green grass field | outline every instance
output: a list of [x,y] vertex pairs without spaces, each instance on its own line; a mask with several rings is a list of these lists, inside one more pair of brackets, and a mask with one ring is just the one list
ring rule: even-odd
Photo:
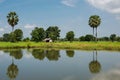
[[71,42],[73,43],[67,42],[54,42],[50,43],[42,42],[18,42],[14,43],[8,42],[0,42],[0,49],[5,49],[20,48],[49,48],[64,49],[74,49],[87,50],[91,50],[95,49],[100,50],[115,50],[120,51],[120,42],[96,42],[98,43],[94,42]]

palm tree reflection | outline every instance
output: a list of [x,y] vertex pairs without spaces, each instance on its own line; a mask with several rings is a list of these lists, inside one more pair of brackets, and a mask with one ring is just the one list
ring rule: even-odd
[[[89,64],[89,69],[91,73],[99,73],[101,69],[101,64],[98,62],[97,57],[97,50],[94,50],[93,53],[93,62],[92,60]],[[95,54],[96,54],[96,55],[95,56]]]
[[11,80],[15,80],[16,76],[17,77],[19,70],[16,64],[14,64],[14,61],[12,56],[12,63],[8,66],[7,70],[7,74],[10,79]]
[[74,50],[66,50],[66,55],[69,57],[74,57]]
[[7,50],[5,51],[11,53],[9,54],[12,58],[12,63],[8,66],[7,70],[7,74],[10,79],[11,80],[15,80],[16,76],[17,77],[19,70],[16,64],[14,64],[14,59],[21,59],[23,56],[22,50],[20,49],[16,49],[12,50]]

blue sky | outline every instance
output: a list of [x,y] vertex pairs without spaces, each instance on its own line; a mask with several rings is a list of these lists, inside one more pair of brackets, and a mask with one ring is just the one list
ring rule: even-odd
[[89,27],[88,22],[90,16],[95,14],[100,16],[102,21],[100,26],[98,28],[98,37],[107,36],[109,36],[114,33],[120,36],[120,0],[0,0],[0,35],[1,37],[4,33],[8,33],[12,31],[12,30],[11,26],[8,25],[6,16],[10,11],[14,11],[18,14],[19,18],[19,22],[18,25],[15,26],[15,29],[19,29],[18,28],[22,29],[24,33],[24,37],[30,37],[30,34],[34,27],[42,27],[45,29],[46,29],[50,26],[58,26],[61,30],[61,36],[62,38],[65,37],[66,33],[69,31],[74,31],[75,35],[75,37],[79,37],[83,35],[90,34],[92,34],[92,29],[93,28]]

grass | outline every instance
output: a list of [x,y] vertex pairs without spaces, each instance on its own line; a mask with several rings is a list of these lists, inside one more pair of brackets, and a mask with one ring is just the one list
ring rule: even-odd
[[50,48],[65,49],[76,49],[87,50],[91,50],[95,49],[100,50],[115,50],[120,51],[120,42],[96,42],[98,43],[94,42],[71,42],[73,43],[67,42],[56,42],[52,43],[38,42],[18,42],[14,43],[8,42],[0,42],[0,49],[5,49],[20,48]]

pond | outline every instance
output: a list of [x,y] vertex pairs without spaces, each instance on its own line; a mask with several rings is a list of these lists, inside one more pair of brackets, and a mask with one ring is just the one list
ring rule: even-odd
[[96,51],[98,50],[90,51],[72,50],[64,50],[46,49],[16,49],[12,50],[0,50],[0,80],[120,80],[120,52],[114,51]]

